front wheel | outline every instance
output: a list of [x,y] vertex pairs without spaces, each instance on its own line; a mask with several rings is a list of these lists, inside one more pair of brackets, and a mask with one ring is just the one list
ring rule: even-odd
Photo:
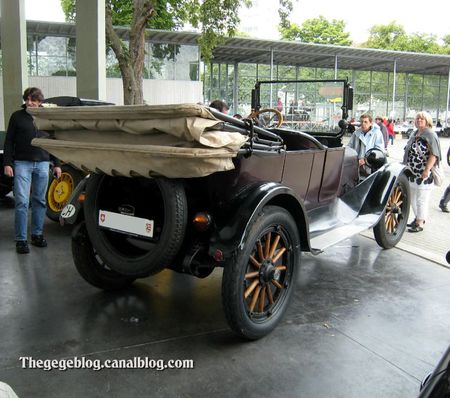
[[373,229],[375,238],[379,246],[386,249],[392,248],[400,241],[405,230],[408,218],[410,206],[410,191],[408,178],[403,174],[398,177],[392,190],[382,216]]
[[88,236],[85,223],[83,222],[74,229],[72,236],[72,254],[75,266],[80,275],[90,284],[98,288],[105,290],[118,290],[123,289],[129,286],[134,282],[136,278],[128,276],[122,275],[110,269],[101,257],[96,252],[92,245]]
[[232,330],[239,335],[248,339],[258,339],[270,333],[280,321],[286,309],[291,297],[300,261],[300,240],[297,226],[289,212],[282,208],[274,206],[266,206],[251,227],[244,249],[236,253],[225,265],[222,286],[222,298],[225,315]]

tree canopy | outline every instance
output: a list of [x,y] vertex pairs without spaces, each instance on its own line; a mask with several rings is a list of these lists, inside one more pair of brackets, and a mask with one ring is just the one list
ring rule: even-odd
[[444,36],[444,45],[440,45],[436,36],[431,34],[417,33],[407,34],[402,25],[391,21],[389,24],[383,25],[374,25],[369,32],[370,34],[368,40],[361,45],[364,47],[388,50],[403,51],[423,53],[431,53],[435,54],[444,53],[449,53],[450,46],[450,35]]
[[[148,2],[154,11],[148,19],[144,27],[157,29],[174,30],[181,29],[187,22],[195,28],[200,28],[202,33],[199,43],[202,55],[205,60],[210,59],[213,48],[219,44],[223,38],[235,35],[240,21],[238,11],[241,6],[251,7],[253,0],[154,0]],[[135,0],[105,0],[106,4],[111,10],[112,22],[113,26],[130,26],[133,22],[133,13]],[[76,13],[76,0],[60,0],[63,11],[68,21],[74,21]],[[279,10],[280,18],[287,18],[292,8],[293,0],[279,0]]]
[[[441,45],[436,35],[423,33],[417,33],[407,34],[403,26],[395,22],[391,22],[385,25],[380,24],[372,26],[369,31],[370,35],[367,41],[361,44],[361,47],[400,51],[440,54],[450,54],[450,35],[446,35],[442,39]],[[350,37],[350,33],[345,31],[345,22],[342,20],[328,20],[322,16],[315,18],[305,20],[301,26],[297,24],[289,21],[288,17],[292,9],[292,3],[280,8],[279,12],[281,21],[279,25],[279,29],[282,39],[286,40],[299,41],[306,43],[329,44],[347,46],[353,45]]]
[[286,20],[279,25],[279,29],[282,39],[295,41],[296,40],[306,43],[327,44],[346,46],[352,45],[349,32],[345,32],[345,22],[342,20],[335,20],[329,21],[321,15],[319,18],[306,19],[301,26],[294,23],[287,22]]
[[[124,104],[143,103],[142,81],[145,49],[145,29],[150,28],[172,30],[180,28],[186,23],[201,29],[201,35],[199,41],[200,50],[204,60],[209,61],[212,55],[212,50],[226,37],[235,35],[240,20],[238,10],[241,5],[250,7],[253,0],[105,0],[106,12],[106,37],[109,45],[113,50],[117,59],[122,76],[124,93]],[[74,21],[76,14],[76,0],[61,0],[61,4],[67,20]],[[129,40],[127,44],[122,42],[115,32],[112,26],[130,26]],[[280,0],[280,16],[287,18],[289,12],[292,8],[292,0]]]

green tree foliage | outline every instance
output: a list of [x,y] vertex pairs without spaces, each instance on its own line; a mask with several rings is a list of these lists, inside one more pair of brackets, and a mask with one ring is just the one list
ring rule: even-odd
[[279,13],[280,21],[280,25],[279,23],[280,28],[284,28],[285,29],[289,28],[291,24],[288,18],[293,9],[293,5],[292,1],[288,0],[280,0],[280,4],[278,12]]
[[[143,102],[143,92],[142,87],[144,70],[145,28],[151,28],[173,30],[181,27],[187,22],[197,28],[201,28],[202,33],[198,43],[204,60],[209,61],[212,55],[212,51],[225,37],[234,36],[239,22],[238,10],[241,5],[251,6],[252,0],[105,0],[106,8],[106,36],[108,44],[113,50],[118,61],[123,83],[125,104],[137,104]],[[61,0],[61,5],[68,21],[74,21],[76,14],[76,0]],[[113,29],[114,25],[125,26],[130,26],[129,43],[122,42]],[[280,5],[283,9],[285,14],[292,8],[292,0],[280,0]]]
[[442,49],[444,50],[442,52],[445,54],[449,54],[450,56],[450,34],[445,36],[444,35],[443,40],[442,38],[444,44]]
[[279,26],[280,33],[283,39],[295,41],[296,40],[306,43],[329,44],[335,45],[348,46],[352,44],[350,37],[350,33],[345,32],[345,22],[342,20],[335,20],[329,21],[321,15],[319,18],[306,19],[301,26],[294,23],[290,23],[285,20]]
[[386,25],[374,25],[369,31],[369,39],[363,45],[363,47],[374,48],[389,50],[400,50],[404,48],[407,40],[407,36],[405,31],[402,25],[396,24],[394,21]]
[[[166,1],[160,1],[152,1],[152,6],[154,9],[154,15],[146,22],[146,28],[162,29],[166,30],[177,29],[183,25],[183,17],[187,10],[178,11],[176,6],[184,6],[185,1],[172,0]],[[112,10],[113,10],[112,21],[114,26],[131,26],[133,19],[133,0],[106,0],[106,3],[109,3]],[[76,12],[76,0],[61,0],[61,5],[67,21],[75,22]]]
[[370,30],[369,40],[362,44],[362,47],[390,50],[425,53],[432,53],[437,54],[445,52],[445,46],[440,46],[435,35],[416,33],[409,35],[404,30],[403,26],[394,22],[391,22],[386,25],[374,25]]

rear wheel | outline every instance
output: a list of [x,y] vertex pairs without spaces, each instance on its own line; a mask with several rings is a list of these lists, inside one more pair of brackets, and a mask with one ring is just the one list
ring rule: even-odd
[[[93,246],[97,253],[103,258],[110,268],[123,275],[136,276],[155,274],[171,264],[179,250],[184,238],[187,221],[187,201],[183,185],[180,181],[163,178],[138,178],[112,177],[104,175],[92,174],[87,183],[84,209],[87,230]],[[125,209],[130,220],[135,221],[131,217],[153,221],[153,237],[149,238],[135,234],[120,232],[120,225],[115,229],[108,229],[99,227],[99,214],[100,210],[121,215]]]
[[400,241],[405,230],[408,218],[410,206],[410,191],[408,178],[403,174],[398,177],[392,190],[382,216],[377,224],[373,228],[375,238],[380,247],[388,249],[393,247]]
[[129,286],[135,281],[134,277],[122,275],[110,269],[107,265],[94,249],[89,239],[84,221],[74,229],[72,236],[72,254],[75,266],[80,275],[90,284],[98,288],[105,290],[118,290],[123,289]]
[[229,261],[225,265],[222,286],[222,298],[225,315],[232,330],[241,336],[250,339],[258,339],[271,332],[281,320],[291,297],[300,261],[300,240],[297,227],[291,215],[285,209],[274,206],[267,206],[263,210],[251,228],[244,250],[239,252]]
[[77,185],[83,178],[82,173],[68,165],[64,165],[61,167],[62,171],[60,178],[58,180],[52,176],[47,191],[47,209],[46,213],[49,218],[54,221],[58,221],[61,212],[67,203]]

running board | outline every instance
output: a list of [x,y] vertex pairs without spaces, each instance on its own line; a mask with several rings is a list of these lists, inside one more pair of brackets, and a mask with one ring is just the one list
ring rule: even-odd
[[314,254],[318,254],[327,248],[366,230],[370,228],[376,224],[380,216],[377,215],[370,214],[357,217],[351,224],[342,225],[342,226],[328,230],[322,232],[310,239],[311,250]]

